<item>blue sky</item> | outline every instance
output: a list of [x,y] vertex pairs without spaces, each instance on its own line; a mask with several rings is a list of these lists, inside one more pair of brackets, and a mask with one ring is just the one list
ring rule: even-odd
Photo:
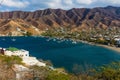
[[120,0],[0,0],[1,3],[2,1],[1,7],[0,5],[0,10],[3,11],[10,11],[19,10],[28,11],[32,11],[41,9],[42,11],[42,9],[51,8],[55,9],[58,8],[64,9],[79,8],[89,8],[100,7],[104,7],[109,5],[114,6],[119,6],[120,4]]

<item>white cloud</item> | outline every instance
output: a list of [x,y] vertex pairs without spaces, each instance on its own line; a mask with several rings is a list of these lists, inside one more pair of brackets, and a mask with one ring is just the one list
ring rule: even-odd
[[48,2],[45,2],[45,4],[51,8],[56,8],[61,7],[61,0],[52,0]]
[[106,0],[106,2],[113,4],[120,4],[120,0]]
[[71,0],[63,0],[63,3],[67,5],[73,5],[73,1]]
[[92,2],[99,3],[99,4],[103,4],[103,3],[107,5],[108,5],[112,4],[110,5],[116,4],[120,4],[120,0],[92,0]]
[[[84,8],[88,7],[86,8],[96,7],[109,6],[107,5],[115,6],[119,6],[120,4],[120,0],[4,0],[3,4],[1,5],[3,5],[8,9],[14,10],[15,9],[21,8],[25,10],[32,10],[41,9],[52,8],[56,9],[57,8],[67,9],[76,8],[81,8],[86,7]],[[1,1],[3,0],[0,0]]]
[[30,3],[27,1],[15,0],[4,0],[4,3],[3,1],[2,5],[10,7],[19,8],[23,8],[27,7]]
[[94,0],[76,0],[76,2],[80,4],[84,4],[88,5],[94,2],[92,1]]
[[[90,3],[91,0],[90,1],[88,0],[84,0],[88,2],[88,3],[87,3],[81,0],[50,0],[45,1],[41,0],[43,4],[47,6],[48,8],[52,8],[56,9],[56,8],[69,9],[75,7],[81,7],[83,6],[78,4],[88,4],[89,2],[90,5],[91,1]],[[79,1],[79,3],[77,2]],[[76,5],[76,3],[77,3],[77,4]]]

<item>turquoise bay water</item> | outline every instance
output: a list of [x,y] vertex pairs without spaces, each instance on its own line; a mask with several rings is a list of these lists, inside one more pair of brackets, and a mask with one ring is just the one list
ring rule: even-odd
[[63,67],[69,71],[72,71],[73,67],[75,64],[82,65],[86,64],[94,66],[100,66],[106,64],[108,64],[114,61],[120,61],[120,53],[114,51],[101,47],[87,44],[83,43],[81,43],[73,44],[72,41],[66,41],[54,40],[56,39],[49,40],[48,38],[36,37],[14,37],[14,40],[13,37],[0,37],[0,47],[4,47],[6,48],[11,46],[12,47],[16,47],[21,49],[25,49],[29,51],[31,55],[44,60],[50,60],[56,68],[57,67]]

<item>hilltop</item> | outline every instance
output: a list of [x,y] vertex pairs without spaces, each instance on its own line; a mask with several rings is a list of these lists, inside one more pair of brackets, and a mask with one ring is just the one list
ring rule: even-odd
[[50,9],[41,10],[37,10],[33,12],[25,11],[18,11],[4,12],[0,12],[0,34],[7,35],[24,35],[28,32],[34,35],[38,35],[43,31],[47,29],[51,29],[60,27],[67,28],[71,28],[72,30],[76,30],[92,28],[100,28],[105,29],[109,27],[120,27],[120,7],[106,6],[108,7],[98,7],[90,9],[86,8],[74,8],[69,10],[55,9]]

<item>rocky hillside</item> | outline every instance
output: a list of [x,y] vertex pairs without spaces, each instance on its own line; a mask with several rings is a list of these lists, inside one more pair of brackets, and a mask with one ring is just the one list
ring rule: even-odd
[[[0,12],[0,33],[9,34],[16,34],[14,35],[22,34],[26,31],[28,31],[34,34],[39,34],[39,33],[47,28],[53,28],[63,26],[61,27],[65,27],[78,28],[76,29],[95,27],[99,28],[116,27],[120,27],[120,7],[115,7],[110,6],[106,7],[99,7],[91,9],[83,8],[74,8],[69,10],[55,9],[51,9],[39,10],[32,12],[17,11],[7,12]],[[24,31],[23,32],[19,32],[22,31]],[[38,33],[35,32],[37,31]]]
[[5,20],[2,19],[0,22],[0,33],[1,35],[14,36],[28,35],[32,35],[30,34],[35,35],[39,35],[40,33],[39,29],[34,26],[29,24],[30,23],[26,23],[24,20],[18,19],[14,20],[10,19],[12,20],[9,19]]

